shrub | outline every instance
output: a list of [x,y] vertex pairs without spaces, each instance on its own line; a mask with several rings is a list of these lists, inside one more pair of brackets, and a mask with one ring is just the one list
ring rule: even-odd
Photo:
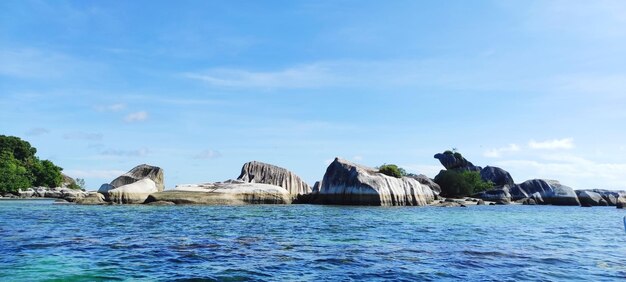
[[453,170],[442,170],[435,178],[435,182],[440,185],[442,190],[441,195],[447,197],[460,197],[469,196],[475,193],[491,189],[493,187],[493,183],[483,181],[479,173],[474,171],[461,171],[461,172]]
[[407,175],[406,171],[402,168],[401,168],[394,164],[384,164],[379,167],[378,168],[380,173],[382,173],[386,175],[398,178],[400,178]]

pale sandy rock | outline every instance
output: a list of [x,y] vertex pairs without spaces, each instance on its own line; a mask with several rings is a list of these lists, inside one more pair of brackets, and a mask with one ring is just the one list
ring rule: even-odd
[[282,187],[286,189],[292,196],[294,198],[300,195],[312,192],[310,186],[306,183],[298,176],[292,172],[284,168],[261,162],[253,161],[243,165],[240,176],[237,178],[240,180],[251,183],[257,183],[268,184]]
[[120,176],[113,180],[110,184],[111,185],[116,188],[136,182],[145,178],[151,179],[155,184],[159,192],[164,190],[164,174],[163,170],[159,167],[144,164],[135,167],[128,172]]
[[412,178],[407,177],[399,178],[388,176],[378,172],[378,170],[359,165],[337,158],[329,165],[325,174],[318,192],[310,195],[309,202],[317,204],[360,205],[407,206],[422,206],[431,203],[434,199],[435,195],[429,187]]
[[292,200],[292,196],[287,190],[282,187],[273,185],[257,183],[248,183],[240,181],[229,181],[222,183],[190,184],[177,185],[175,189],[151,194],[145,202],[148,203],[161,201],[179,204],[220,205],[264,204],[290,204]]
[[143,204],[150,194],[154,193],[159,192],[155,182],[151,178],[146,177],[138,181],[112,189],[107,192],[109,201],[120,204]]
[[77,204],[86,205],[102,205],[107,204],[107,203],[103,194],[99,193],[90,193],[90,194],[84,197],[77,200],[76,202]]

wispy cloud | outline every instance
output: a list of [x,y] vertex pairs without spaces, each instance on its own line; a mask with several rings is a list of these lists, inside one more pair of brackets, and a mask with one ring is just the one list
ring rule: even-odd
[[39,128],[33,128],[29,130],[26,132],[24,133],[28,136],[39,136],[44,135],[50,133],[50,130],[49,130],[45,128],[37,127]]
[[557,139],[549,140],[538,142],[534,140],[531,140],[528,145],[531,149],[555,150],[560,149],[572,149],[575,147],[573,138],[565,138],[563,139]]
[[117,104],[104,105],[100,105],[95,107],[97,111],[104,112],[117,112],[125,109],[127,105],[123,103],[115,103]]
[[202,81],[212,86],[232,88],[307,88],[325,86],[333,83],[335,78],[325,64],[310,64],[306,65],[297,66],[275,71],[253,71],[238,69],[230,69],[220,68],[212,69],[202,72],[194,72],[184,73],[183,76],[188,78]]
[[536,160],[510,160],[500,161],[495,164],[506,169],[520,182],[527,179],[519,179],[515,176],[523,173],[533,178],[542,178],[555,179],[566,185],[572,186],[577,189],[595,188],[616,189],[625,189],[626,185],[623,181],[623,175],[626,175],[626,163],[619,163],[597,162],[585,158],[568,155],[555,155],[551,156],[544,156]]
[[76,74],[83,74],[88,70],[92,70],[99,67],[95,64],[86,62],[65,54],[46,50],[23,48],[25,49],[14,49],[12,50],[0,49],[0,60],[3,64],[0,64],[0,76],[6,76],[19,78],[32,79],[61,78],[69,73]]
[[503,153],[520,151],[521,147],[516,144],[509,144],[508,146],[504,147],[491,149],[484,152],[483,156],[490,158],[501,158]]
[[222,156],[220,152],[213,150],[209,150],[204,150],[193,156],[194,159],[213,159],[218,158]]
[[104,150],[100,152],[102,155],[108,156],[127,157],[143,157],[147,156],[150,152],[150,150],[146,148],[144,148],[133,150],[127,150],[113,149],[109,148]]
[[71,140],[81,140],[98,141],[102,140],[103,136],[101,133],[93,133],[80,131],[76,131],[76,132],[65,133],[63,136],[64,139]]
[[141,111],[137,112],[131,113],[125,116],[124,121],[129,123],[134,122],[139,122],[147,120],[149,116],[147,112],[145,111]]

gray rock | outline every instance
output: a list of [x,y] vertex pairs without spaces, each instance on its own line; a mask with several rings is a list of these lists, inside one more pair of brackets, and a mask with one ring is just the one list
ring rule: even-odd
[[377,169],[370,168],[358,165],[342,159],[336,158],[328,167],[324,176],[319,192],[311,195],[311,203],[318,204],[354,205],[413,206],[421,206],[426,205],[434,201],[435,193],[427,186],[422,184],[416,180],[408,177],[396,178],[379,173]]
[[291,194],[287,190],[282,187],[273,185],[257,183],[226,183],[216,183],[179,185],[173,190],[154,193],[149,195],[145,203],[147,204],[160,201],[171,202],[177,204],[220,205],[264,204],[290,204],[292,200]]
[[18,192],[19,197],[22,198],[28,198],[33,197],[34,194],[35,196],[35,190],[31,189],[33,188],[29,188],[25,190],[23,190],[19,189]]
[[604,206],[608,205],[606,201],[607,200],[604,200],[600,194],[592,191],[584,190],[577,190],[576,193],[581,205],[584,206],[599,206],[603,205]]
[[72,185],[76,185],[75,179],[63,173],[61,173],[62,177],[63,177],[63,181],[61,185],[62,188],[66,188],[71,186]]
[[143,164],[135,167],[128,172],[120,176],[113,180],[110,184],[111,185],[116,188],[126,185],[134,183],[142,179],[147,178],[151,179],[155,183],[156,187],[159,192],[164,190],[164,174],[163,170],[159,167]]
[[438,159],[443,166],[448,170],[462,170],[475,171],[479,172],[482,168],[478,166],[475,166],[461,155],[460,153],[453,153],[449,151],[445,151],[447,152],[435,154],[434,158]]
[[497,187],[501,187],[507,185],[511,185],[511,186],[515,185],[513,179],[509,173],[503,169],[497,167],[487,166],[480,171],[481,178],[485,181],[491,181]]
[[147,205],[160,206],[167,206],[176,205],[175,203],[168,201],[154,201],[156,202],[151,202],[147,203]]
[[432,206],[437,207],[466,207],[466,206],[460,203],[456,202],[451,202],[443,201],[445,202],[441,202],[433,204],[432,205]]
[[411,178],[415,179],[422,184],[427,186],[438,196],[441,192],[441,187],[430,178],[425,175],[421,174],[420,175],[414,176],[408,176]]
[[82,198],[76,200],[76,203],[82,205],[102,205],[107,204],[107,203],[103,194],[99,193],[90,193],[90,194]]
[[510,193],[506,190],[502,189],[495,189],[493,190],[489,190],[481,192],[475,195],[476,196],[481,199],[487,201],[510,203],[511,201],[511,197]]
[[477,205],[485,205],[485,201],[481,199],[479,199],[476,204]]
[[522,201],[523,206],[524,205],[536,205],[536,201],[532,198],[527,198]]
[[295,198],[299,195],[307,194],[311,192],[310,186],[301,179],[301,178],[290,171],[284,168],[261,162],[253,161],[243,165],[240,176],[237,179],[249,183],[259,183],[279,186],[284,188]]
[[[514,200],[523,195],[525,199],[526,198],[537,193],[542,197],[542,203],[554,205],[566,205],[579,206],[580,204],[575,192],[572,188],[561,184],[557,181],[553,180],[533,179],[513,187],[509,190],[512,195]],[[537,199],[533,197],[538,203]]]

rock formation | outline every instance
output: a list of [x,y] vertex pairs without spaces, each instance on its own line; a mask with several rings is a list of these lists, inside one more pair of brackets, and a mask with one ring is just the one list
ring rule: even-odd
[[514,186],[509,191],[509,192],[514,200],[529,198],[532,194],[539,193],[544,204],[559,205],[568,205],[579,206],[580,203],[576,194],[572,188],[561,184],[557,181],[553,180],[533,179]]
[[591,191],[585,190],[577,190],[576,193],[579,200],[582,206],[608,206],[608,203],[599,193]]
[[310,203],[317,204],[362,205],[405,206],[405,205],[416,206],[427,205],[433,201],[435,195],[429,187],[420,183],[416,180],[408,177],[396,178],[379,173],[378,170],[362,166],[337,158],[328,167],[320,186],[319,191],[312,193],[309,199]]
[[515,185],[514,181],[510,174],[505,170],[498,167],[487,166],[480,171],[481,178],[485,181],[490,181],[497,187],[502,187],[506,185]]
[[287,169],[257,161],[252,161],[243,165],[240,176],[237,179],[249,183],[259,183],[279,186],[285,189],[295,198],[299,195],[307,194],[311,192],[311,187],[299,177]]
[[415,179],[422,184],[427,186],[438,196],[441,192],[441,187],[430,178],[425,175],[421,174],[420,175],[414,176],[407,176],[414,179]]
[[237,180],[220,183],[177,185],[175,189],[151,194],[146,201],[146,203],[159,202],[169,202],[179,204],[227,205],[252,204],[290,204],[292,200],[292,196],[287,190],[282,187],[273,185],[258,183],[249,183]]
[[486,201],[490,201],[502,203],[507,204],[511,202],[511,196],[509,192],[505,189],[495,189],[493,190],[489,190],[481,192],[476,195],[475,196]]
[[63,178],[63,182],[61,186],[65,188],[66,187],[68,187],[73,184],[76,185],[76,184],[75,180],[71,177],[63,173],[61,173],[61,174]]
[[435,154],[434,158],[438,159],[443,166],[448,170],[456,170],[465,171],[463,170],[472,171],[480,171],[482,167],[475,166],[461,155],[460,153],[454,153],[450,151],[445,151],[447,152]]
[[162,169],[158,167],[144,164],[135,167],[128,172],[116,178],[109,184],[103,184],[97,192],[104,195],[106,200],[111,202],[123,204],[140,204],[144,202],[150,194],[163,191],[164,189],[164,174]]

